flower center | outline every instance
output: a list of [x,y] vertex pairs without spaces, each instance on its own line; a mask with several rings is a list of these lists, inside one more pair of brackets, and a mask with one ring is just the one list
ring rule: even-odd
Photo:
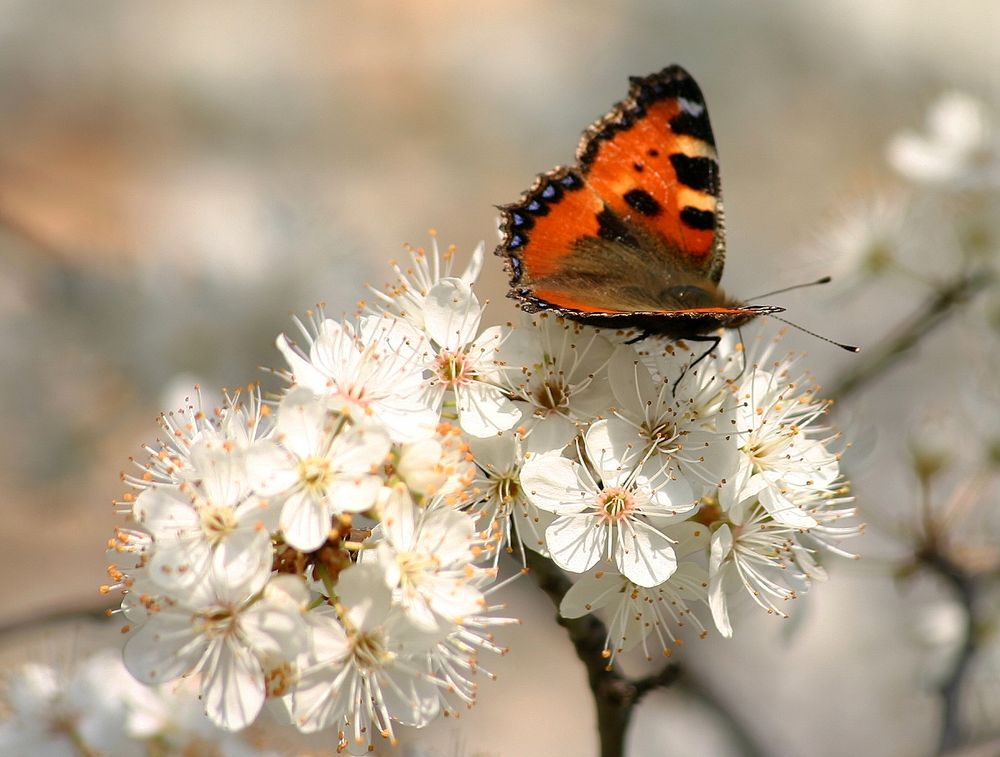
[[200,613],[200,623],[197,632],[210,639],[221,638],[235,631],[237,627],[237,614],[229,607],[215,607]]
[[306,489],[312,492],[321,494],[326,491],[332,478],[332,473],[328,458],[314,456],[303,459],[299,462],[297,468],[300,484]]
[[782,456],[787,444],[797,435],[798,431],[794,428],[773,436],[764,436],[751,443],[746,449],[746,453],[750,458],[754,467],[754,473],[770,469],[772,460]]
[[443,351],[435,360],[435,371],[440,382],[451,388],[468,381],[472,379],[472,372],[463,353]]
[[676,442],[679,436],[676,426],[671,422],[664,420],[645,421],[641,427],[641,432],[649,442],[652,449],[661,454],[669,455],[675,453],[681,448]]
[[418,583],[421,575],[433,567],[433,559],[421,554],[412,552],[402,552],[397,554],[396,561],[401,573],[401,582],[407,584],[413,584]]
[[202,530],[209,542],[216,545],[237,528],[237,521],[232,508],[208,505],[200,512],[200,522]]
[[521,490],[519,480],[513,471],[509,471],[494,479],[490,495],[502,504],[508,504],[512,502],[520,496]]
[[534,399],[537,406],[542,411],[541,415],[548,415],[562,412],[568,409],[569,401],[569,394],[566,390],[565,384],[557,378],[553,377],[545,381],[534,393]]
[[723,512],[716,495],[710,495],[702,498],[698,509],[692,520],[708,527],[722,520],[724,516]]
[[371,400],[371,394],[368,387],[364,382],[352,383],[347,383],[333,382],[336,388],[337,395],[344,398],[346,401],[359,406],[367,411]]
[[610,522],[617,522],[628,518],[634,509],[635,503],[633,495],[622,487],[613,487],[602,491],[598,499],[598,504],[603,513],[604,518]]
[[361,669],[370,670],[382,667],[391,657],[385,645],[384,634],[379,630],[368,632],[358,632],[353,640],[352,650],[355,664]]

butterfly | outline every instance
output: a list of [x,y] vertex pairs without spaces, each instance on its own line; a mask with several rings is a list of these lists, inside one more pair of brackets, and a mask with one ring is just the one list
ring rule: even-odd
[[495,253],[504,258],[512,296],[526,312],[549,310],[576,321],[596,326],[639,330],[634,342],[655,334],[676,340],[713,342],[710,353],[721,339],[710,332],[741,326],[757,316],[782,312],[782,307],[746,304],[730,298],[719,287],[725,256],[725,234],[716,147],[701,89],[682,67],[673,65],[645,77],[631,77],[629,95],[585,131],[576,152],[577,165],[559,167],[540,175],[516,203],[500,206],[502,241]]

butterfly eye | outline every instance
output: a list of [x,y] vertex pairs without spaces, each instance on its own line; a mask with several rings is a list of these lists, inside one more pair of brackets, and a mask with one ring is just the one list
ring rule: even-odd
[[715,301],[711,294],[703,288],[691,285],[680,285],[664,289],[659,296],[660,300],[665,304],[675,304],[685,308],[710,307]]

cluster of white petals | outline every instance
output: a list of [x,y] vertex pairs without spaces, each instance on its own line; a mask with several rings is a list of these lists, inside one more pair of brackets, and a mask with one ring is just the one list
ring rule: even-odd
[[[692,627],[702,637],[706,632],[700,609],[724,637],[733,635],[729,606],[745,594],[769,613],[788,616],[788,602],[825,574],[821,564],[823,552],[850,557],[838,544],[861,531],[839,468],[838,438],[821,424],[829,404],[815,397],[816,388],[797,371],[795,358],[774,359],[775,343],[751,355],[724,342],[712,355],[689,368],[696,355],[672,344],[657,354],[628,344],[622,335],[604,333],[600,338],[616,342],[612,353],[602,349],[602,368],[589,371],[586,385],[604,387],[604,410],[576,427],[575,441],[563,445],[559,436],[547,435],[532,445],[529,431],[527,460],[520,471],[520,484],[528,502],[551,516],[544,527],[543,548],[562,569],[584,575],[565,598],[560,611],[568,618],[598,610],[608,622],[607,656],[654,639],[665,655],[681,640],[671,628]],[[594,342],[590,329],[558,322],[576,351]],[[551,344],[553,324],[540,331],[539,341]],[[575,416],[585,415],[594,398],[588,397]],[[574,355],[574,364],[587,358]]]
[[122,611],[133,627],[125,648],[125,666],[139,680],[153,684],[196,675],[203,708],[215,725],[233,732],[251,725],[265,706],[305,733],[330,729],[338,749],[366,751],[382,738],[395,742],[397,724],[420,727],[475,700],[479,653],[501,651],[489,629],[507,622],[489,601],[506,552],[523,564],[530,549],[579,577],[560,608],[566,618],[599,611],[608,619],[608,656],[637,645],[668,654],[686,626],[703,636],[710,621],[728,637],[733,595],[748,594],[768,611],[785,615],[784,604],[822,574],[822,553],[858,531],[839,470],[836,437],[820,425],[826,409],[791,362],[723,346],[695,366],[685,345],[627,342],[631,334],[599,330],[544,316],[487,328],[474,286],[483,258],[479,247],[468,270],[452,276],[453,250],[441,252],[435,242],[429,250],[411,250],[412,261],[357,319],[337,321],[318,311],[297,322],[299,334],[278,337],[287,387],[263,402],[256,388],[232,397],[215,413],[202,412],[199,401],[160,420],[166,434],[126,480],[135,490],[124,503],[131,522],[111,540],[118,562],[110,572],[124,595]]
[[155,754],[167,757],[199,754],[228,755],[232,757],[276,757],[284,751],[257,742],[260,734],[235,734],[217,727],[204,717],[195,678],[154,687],[143,685],[127,672],[118,652],[107,648],[75,662],[68,668],[40,661],[29,662],[7,673],[4,697],[5,713],[0,722],[0,755],[39,755],[47,757],[78,757],[82,755],[112,755],[124,757],[142,757]]
[[943,94],[928,110],[924,133],[908,130],[894,136],[887,147],[888,161],[900,174],[911,181],[965,189],[986,188],[996,189],[1000,184],[1000,130],[991,122],[989,108],[984,102],[965,92],[951,91]]

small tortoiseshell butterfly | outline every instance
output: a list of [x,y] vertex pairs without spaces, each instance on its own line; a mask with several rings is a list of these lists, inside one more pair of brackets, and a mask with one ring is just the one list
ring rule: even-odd
[[511,286],[508,296],[517,299],[525,311],[551,310],[571,319],[596,326],[639,329],[639,339],[652,335],[718,343],[720,337],[707,335],[721,327],[736,328],[755,317],[784,311],[778,306],[750,305],[728,298],[718,286],[724,268],[725,238],[716,148],[703,96],[693,78],[680,66],[673,65],[649,76],[631,78],[629,96],[586,130],[577,150],[577,166],[561,167],[540,175],[518,202],[500,207],[503,240],[495,252],[505,258]]

